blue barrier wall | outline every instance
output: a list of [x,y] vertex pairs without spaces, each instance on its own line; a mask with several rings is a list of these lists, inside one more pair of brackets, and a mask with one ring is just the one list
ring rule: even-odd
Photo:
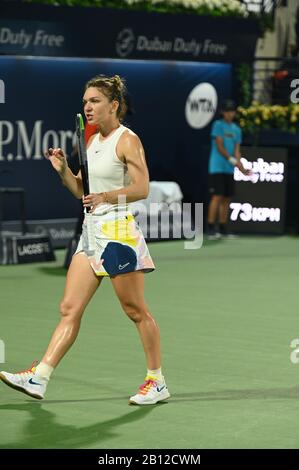
[[[129,91],[132,97],[135,114],[129,119],[129,125],[142,138],[152,180],[174,180],[180,184],[186,201],[203,201],[206,196],[209,135],[212,119],[216,117],[218,102],[231,95],[231,66],[227,64],[205,63],[80,59],[57,59],[0,57],[0,78],[5,86],[5,102],[0,104],[0,186],[22,186],[26,191],[28,219],[39,219],[73,217],[77,215],[79,204],[61,184],[59,178],[48,161],[43,158],[43,152],[48,146],[61,145],[69,155],[72,151],[75,114],[82,111],[82,93],[86,80],[99,73],[110,74],[117,73],[126,79]],[[5,215],[5,219],[16,219],[18,213],[15,200],[11,200]],[[204,88],[191,92],[198,84],[208,83],[208,91]],[[210,94],[214,87],[216,95]]]

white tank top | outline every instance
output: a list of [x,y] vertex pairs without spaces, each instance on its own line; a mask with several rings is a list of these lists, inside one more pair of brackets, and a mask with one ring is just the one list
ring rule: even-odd
[[[128,173],[127,167],[118,157],[116,153],[116,147],[120,137],[127,129],[127,127],[120,125],[112,134],[102,141],[99,140],[100,133],[97,133],[87,151],[88,168],[89,178],[90,193],[98,193],[107,192],[120,189],[130,184],[130,177]],[[106,203],[98,205],[93,214],[96,215],[102,215],[114,211],[124,212],[128,210],[128,204],[117,203],[115,204]]]

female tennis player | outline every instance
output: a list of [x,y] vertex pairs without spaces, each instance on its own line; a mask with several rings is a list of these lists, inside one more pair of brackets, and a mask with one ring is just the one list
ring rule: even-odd
[[137,135],[121,123],[125,105],[124,99],[125,85],[122,79],[117,75],[110,77],[100,75],[90,80],[86,85],[83,102],[85,116],[88,123],[96,126],[99,131],[89,139],[87,152],[89,175],[90,194],[84,197],[81,173],[74,175],[68,166],[65,154],[60,148],[50,149],[47,157],[65,185],[76,198],[83,199],[84,209],[89,208],[92,214],[95,250],[91,252],[88,248],[88,236],[86,220],[83,224],[81,237],[67,274],[64,295],[60,305],[61,319],[53,334],[47,349],[40,363],[23,372],[13,374],[4,371],[0,373],[1,380],[11,387],[38,399],[43,399],[52,373],[76,339],[80,328],[81,319],[86,307],[100,285],[104,277],[110,277],[115,292],[125,313],[135,323],[143,345],[147,364],[147,372],[144,383],[140,387],[138,393],[130,397],[129,403],[140,405],[151,405],[166,399],[170,396],[161,370],[159,329],[144,300],[144,274],[155,269],[142,233],[128,207],[128,203],[146,198],[149,190],[149,176],[142,144]]

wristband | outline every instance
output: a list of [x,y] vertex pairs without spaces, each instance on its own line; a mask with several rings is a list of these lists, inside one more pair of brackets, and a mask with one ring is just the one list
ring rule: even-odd
[[235,156],[230,156],[228,159],[229,162],[234,166],[236,166],[238,161],[237,158],[233,157]]

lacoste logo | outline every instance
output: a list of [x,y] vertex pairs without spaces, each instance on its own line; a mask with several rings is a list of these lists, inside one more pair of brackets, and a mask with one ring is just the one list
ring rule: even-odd
[[35,385],[42,385],[39,383],[37,383],[32,380],[32,378],[30,378],[29,381],[30,384]]
[[131,263],[129,262],[123,265],[119,264],[118,269],[121,270],[123,269]]

